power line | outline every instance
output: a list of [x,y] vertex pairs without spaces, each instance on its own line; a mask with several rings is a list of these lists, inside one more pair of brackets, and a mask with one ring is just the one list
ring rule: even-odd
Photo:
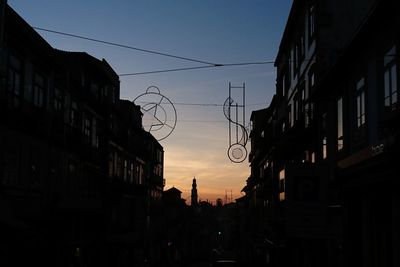
[[274,64],[274,61],[248,62],[233,63],[223,64],[219,64],[201,60],[169,54],[161,52],[140,48],[103,40],[97,39],[69,33],[54,30],[38,27],[31,27],[35,29],[35,30],[48,32],[52,33],[85,40],[100,43],[114,46],[143,52],[153,54],[194,62],[199,63],[206,64],[206,66],[199,66],[193,67],[179,68],[160,70],[142,72],[128,73],[119,74],[120,77],[127,76],[131,76],[152,74],[161,73],[182,71],[191,70],[210,68],[222,67],[237,66],[256,65],[267,64]]
[[118,74],[120,77],[125,76],[132,76],[139,75],[152,74],[169,72],[173,72],[191,70],[209,68],[213,68],[221,65],[209,65],[207,66],[202,66],[192,67],[182,68],[170,69],[162,70],[150,71],[142,72],[130,73]]
[[205,64],[212,66],[217,66],[220,64],[217,64],[205,61],[174,55],[161,52],[154,51],[126,45],[116,43],[97,39],[83,36],[64,32],[47,29],[39,27],[31,27],[39,31],[43,31],[52,33],[71,37],[90,41],[105,44],[119,47],[134,50],[143,52],[153,54],[169,57],[188,61]]
[[190,67],[184,68],[167,69],[163,70],[148,71],[144,72],[128,73],[119,74],[120,77],[125,76],[130,76],[143,75],[160,73],[173,72],[191,70],[199,69],[212,68],[222,67],[237,66],[255,65],[270,64],[274,64],[274,61],[263,61],[261,62],[252,62],[238,63],[218,64],[211,65],[205,66]]
[[[223,107],[224,105],[225,104],[209,103],[197,103],[179,102],[170,102],[175,105],[188,106],[203,106],[208,107],[212,106],[217,107]],[[246,104],[246,106],[251,106],[266,105],[266,103],[253,103],[249,104]],[[143,101],[137,101],[137,103],[147,103],[149,102]],[[164,103],[167,104],[169,103]]]
[[178,122],[189,123],[228,123],[228,121],[226,120],[221,120],[219,121],[215,120],[178,120]]

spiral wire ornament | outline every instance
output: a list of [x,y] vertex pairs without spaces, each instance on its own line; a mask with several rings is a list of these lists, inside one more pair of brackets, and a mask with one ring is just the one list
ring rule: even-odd
[[[149,132],[159,141],[166,139],[172,133],[175,128],[177,121],[177,113],[174,105],[166,96],[162,95],[158,87],[154,86],[151,86],[146,89],[146,92],[136,97],[133,101],[136,105],[140,106],[140,109],[143,114],[142,123],[144,130]],[[139,105],[138,103],[144,103],[143,105]]]
[[[230,160],[235,163],[240,163],[244,161],[247,157],[247,152],[246,145],[248,141],[248,133],[245,127],[244,128],[245,122],[245,84],[240,87],[233,87],[229,82],[229,97],[225,101],[223,107],[223,112],[225,116],[229,122],[229,147],[227,153]],[[231,96],[231,92],[232,88],[238,88],[242,89],[243,93],[243,104],[239,105]],[[243,109],[242,118],[243,125],[241,124],[239,122],[239,109]],[[235,118],[232,120],[232,113],[234,113]],[[232,137],[232,130],[235,133]]]

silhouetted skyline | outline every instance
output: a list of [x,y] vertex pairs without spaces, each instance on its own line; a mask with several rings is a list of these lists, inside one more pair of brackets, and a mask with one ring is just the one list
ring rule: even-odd
[[[116,3],[105,1],[75,1],[71,2],[43,1],[28,2],[11,0],[7,3],[17,11],[31,26],[58,31],[198,60],[222,64],[267,61],[274,61],[292,1],[175,1],[124,1]],[[176,105],[178,120],[174,132],[166,139],[161,142],[165,151],[165,170],[166,188],[176,186],[182,190],[183,198],[190,200],[191,180],[195,175],[201,182],[198,193],[200,199],[209,199],[214,201],[218,198],[224,198],[225,190],[232,190],[234,198],[241,197],[240,191],[250,173],[248,161],[238,164],[231,163],[226,153],[229,145],[228,134],[228,123],[222,112],[222,105],[228,95],[228,82],[234,85],[246,83],[246,111],[248,123],[251,111],[264,107],[268,104],[275,89],[275,70],[272,64],[203,69],[135,76],[121,76],[121,98],[132,100],[144,92],[150,86],[156,86]],[[206,64],[126,49],[38,30],[39,34],[55,48],[68,51],[84,51],[98,58],[105,58],[118,74],[203,66]]]

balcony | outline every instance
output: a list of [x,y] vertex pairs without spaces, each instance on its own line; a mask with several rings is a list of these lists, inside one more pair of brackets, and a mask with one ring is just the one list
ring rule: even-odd
[[279,141],[280,148],[284,154],[289,155],[297,153],[303,153],[305,149],[311,146],[315,141],[317,134],[317,125],[315,120],[311,121],[306,128],[304,118],[303,116],[296,121],[292,127],[285,130],[282,135]]
[[386,106],[384,109],[382,121],[382,127],[385,128],[397,128],[399,127],[398,123],[400,116],[400,103],[398,102],[394,104],[393,104],[390,106]]
[[287,164],[285,170],[285,191],[280,193],[280,197],[285,199],[278,204],[281,216],[286,226],[287,232],[289,236],[297,235],[312,236],[317,236],[324,233],[324,228],[327,224],[326,222],[327,208],[326,191],[324,169],[308,164]]

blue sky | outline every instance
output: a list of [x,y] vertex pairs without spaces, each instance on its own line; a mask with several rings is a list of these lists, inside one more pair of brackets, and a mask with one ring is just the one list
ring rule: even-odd
[[[96,0],[71,0],[67,1],[47,0],[8,0],[9,5],[32,26],[63,32],[197,60],[221,64],[268,61],[274,61],[289,12],[292,0],[120,0],[113,1]],[[150,86],[157,86],[163,94],[176,104],[178,120],[174,132],[167,138],[161,142],[165,151],[165,169],[166,189],[174,186],[183,191],[183,197],[190,201],[190,192],[193,175],[197,178],[199,197],[203,200],[215,201],[217,197],[225,198],[225,192],[232,192],[233,199],[241,196],[240,191],[251,171],[247,160],[239,164],[231,163],[227,156],[227,150],[229,145],[228,132],[228,123],[220,106],[183,105],[177,103],[190,104],[223,104],[228,95],[228,84],[237,85],[246,84],[246,121],[248,122],[252,110],[262,109],[268,105],[275,90],[275,69],[273,64],[213,68],[176,72],[121,77],[121,98],[133,100]],[[84,51],[100,59],[104,57],[118,74],[202,66],[204,64],[101,44],[46,32],[38,31],[54,48],[71,51]]]

